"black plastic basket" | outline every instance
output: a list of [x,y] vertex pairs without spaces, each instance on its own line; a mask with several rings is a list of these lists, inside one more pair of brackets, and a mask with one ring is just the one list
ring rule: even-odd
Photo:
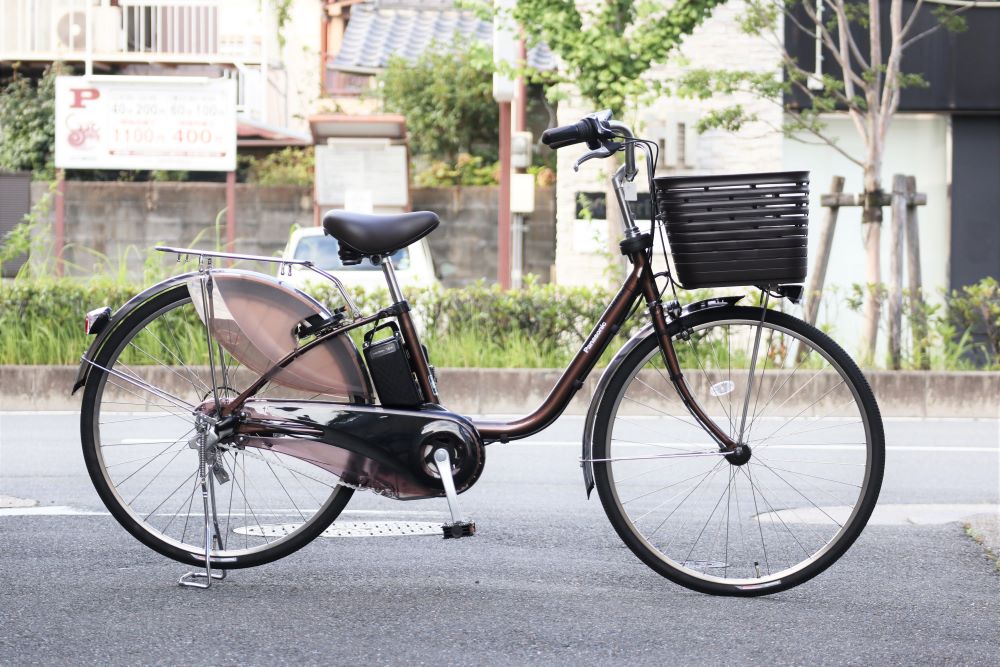
[[687,289],[743,285],[772,286],[804,282],[807,267],[808,194],[809,171],[797,171],[696,177],[661,177],[653,179],[659,219],[665,226],[676,271],[675,278]]

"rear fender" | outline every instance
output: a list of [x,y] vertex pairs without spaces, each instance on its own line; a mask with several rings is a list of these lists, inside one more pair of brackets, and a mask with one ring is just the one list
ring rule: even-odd
[[95,336],[87,350],[82,357],[76,380],[71,392],[73,394],[84,385],[93,366],[90,362],[94,360],[106,342],[110,335],[126,317],[149,300],[166,291],[179,285],[183,285],[191,278],[197,275],[197,271],[171,277],[151,286],[128,301],[112,314],[108,321]]
[[[592,459],[593,455],[594,434],[597,412],[606,395],[610,383],[630,353],[651,335],[655,335],[651,322],[629,339],[615,355],[601,376],[590,405],[584,425],[581,463],[587,496],[589,497],[595,485]],[[677,326],[683,326],[684,317],[691,313],[711,308],[732,306],[744,297],[738,296],[715,297],[690,304],[683,308],[681,317],[670,322],[668,326],[672,331]]]
[[[238,292],[233,298],[244,297],[236,314],[225,310],[227,320],[221,316],[213,321],[214,334],[224,346],[231,338],[243,336],[237,341],[242,349],[246,331],[271,333],[273,340],[264,335],[263,342],[271,344],[255,363],[243,363],[262,373],[294,347],[295,343],[291,333],[294,325],[288,318],[298,321],[315,313],[325,319],[333,316],[327,308],[307,294],[265,274],[235,269],[214,269],[209,272],[215,286],[225,285],[227,292]],[[308,363],[283,369],[276,381],[288,380],[293,388],[320,392],[340,377],[346,394],[355,402],[370,403],[372,391],[359,354],[350,338],[345,336],[310,352]],[[190,272],[169,278],[148,288],[131,299],[115,312],[99,330],[83,357],[72,394],[85,384],[95,361],[111,336],[131,314],[157,296],[181,286],[189,288],[206,273]],[[275,350],[278,339],[285,337],[286,350]],[[276,333],[264,330],[285,324],[288,328]],[[239,294],[241,286],[248,287],[248,294]],[[201,306],[196,305],[204,322],[205,316]],[[247,305],[256,296],[257,301]],[[223,325],[230,325],[225,331]]]

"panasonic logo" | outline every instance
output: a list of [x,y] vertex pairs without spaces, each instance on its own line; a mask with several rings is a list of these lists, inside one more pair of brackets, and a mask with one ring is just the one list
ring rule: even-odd
[[606,327],[606,323],[602,321],[595,332],[587,342],[583,349],[584,353],[589,353],[591,350],[597,337],[599,337],[601,333]]

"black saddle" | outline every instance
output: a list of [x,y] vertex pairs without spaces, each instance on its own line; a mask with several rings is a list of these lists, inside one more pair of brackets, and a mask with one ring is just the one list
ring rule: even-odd
[[326,233],[334,237],[343,244],[363,255],[388,255],[417,241],[433,231],[440,222],[437,214],[429,211],[422,211],[391,215],[373,215],[356,213],[340,210],[330,210],[323,216],[323,226]]

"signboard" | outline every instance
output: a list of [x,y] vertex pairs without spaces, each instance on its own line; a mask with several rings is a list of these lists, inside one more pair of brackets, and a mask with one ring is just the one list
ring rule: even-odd
[[405,209],[409,204],[407,154],[405,145],[392,145],[388,139],[331,139],[327,145],[316,146],[315,153],[316,202],[320,205],[337,206],[357,212],[371,212],[373,208],[394,208]]
[[494,0],[493,37],[493,57],[496,69],[493,75],[493,98],[499,103],[511,102],[515,95],[515,81],[508,76],[499,72],[503,66],[511,66],[516,64],[518,49],[518,40],[515,36],[513,22],[510,13],[515,4],[514,0]]
[[236,85],[234,80],[185,77],[92,76],[88,77],[57,77],[56,85],[55,166],[61,168],[188,170],[199,171],[234,171],[236,166]]

